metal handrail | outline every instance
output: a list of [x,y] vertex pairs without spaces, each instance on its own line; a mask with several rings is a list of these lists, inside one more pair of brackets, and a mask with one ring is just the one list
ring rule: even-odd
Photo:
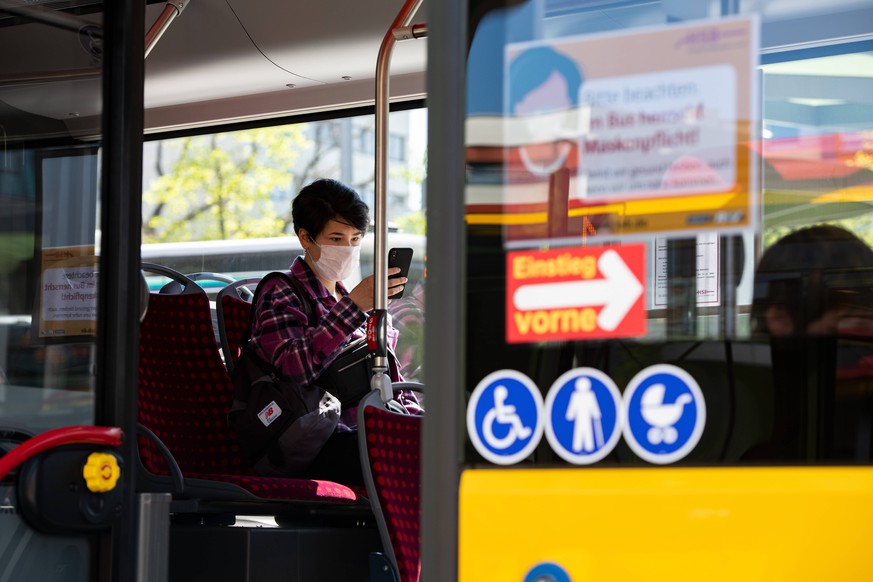
[[71,426],[51,430],[38,435],[20,444],[0,458],[0,480],[6,477],[6,475],[30,458],[49,449],[64,445],[84,443],[117,446],[121,444],[123,434],[121,429],[117,427]]
[[[390,93],[389,86],[389,74],[391,54],[396,41],[411,38],[421,38],[426,35],[426,27],[422,25],[409,27],[411,20],[421,5],[422,0],[406,0],[384,37],[377,57],[375,99],[375,198],[374,279],[374,311],[379,312],[385,310],[387,303],[387,196],[388,122]],[[378,353],[374,359],[374,387],[388,368],[387,357]],[[391,398],[390,382],[382,382],[383,402]]]

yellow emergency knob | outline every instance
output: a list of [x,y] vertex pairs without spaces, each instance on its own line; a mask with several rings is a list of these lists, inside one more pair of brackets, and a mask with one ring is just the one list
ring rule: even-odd
[[117,482],[120,476],[120,468],[116,457],[111,454],[94,452],[90,454],[83,468],[83,476],[85,480],[87,488],[91,491],[96,493],[109,491],[115,488]]

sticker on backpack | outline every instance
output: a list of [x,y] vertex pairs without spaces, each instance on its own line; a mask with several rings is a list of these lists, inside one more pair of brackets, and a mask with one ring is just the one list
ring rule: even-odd
[[271,401],[262,411],[258,413],[258,417],[264,426],[268,426],[282,414],[282,411],[275,401]]

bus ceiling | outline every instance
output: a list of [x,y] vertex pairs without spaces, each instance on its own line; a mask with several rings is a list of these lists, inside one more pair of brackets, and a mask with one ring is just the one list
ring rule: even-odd
[[[278,3],[268,0],[217,2],[206,0],[172,0],[166,3],[146,3],[146,29],[145,132],[154,133],[371,106],[375,103],[374,73],[380,42],[402,3],[397,0],[335,3],[306,2]],[[98,3],[92,11],[76,9],[76,13],[28,5],[20,0],[0,0],[4,32],[0,39],[0,52],[21,55],[0,77],[0,100],[15,109],[65,125],[70,135],[84,139],[96,137],[100,126],[102,21]],[[391,102],[421,100],[425,97],[426,43],[404,43],[391,62]],[[53,51],[36,45],[35,27],[48,25],[55,29]],[[397,31],[399,38],[424,36],[424,27],[418,25]],[[49,82],[59,87],[48,99],[40,86]],[[42,92],[40,100],[32,98],[34,89]],[[184,18],[177,18],[184,8]]]
[[[17,16],[26,21],[36,22],[59,28],[78,34],[85,30],[91,38],[102,40],[103,36],[102,26],[73,14],[61,11],[48,9],[42,6],[33,4],[27,4],[18,0],[0,0],[0,12],[4,12],[12,16]],[[146,34],[145,57],[147,58],[152,49],[176,17],[180,15],[189,0],[167,0],[163,10]],[[47,76],[39,77],[32,76],[28,79],[32,82],[52,80]],[[96,67],[86,72],[92,76],[99,76],[100,70]],[[53,73],[54,77],[67,75],[67,71],[58,71]]]
[[[271,0],[232,1],[225,4],[196,0],[187,6],[184,14],[165,35],[146,61],[145,122],[148,133],[235,122],[244,122],[373,106],[375,102],[375,69],[381,41],[403,3],[399,0],[375,0],[371,2],[275,2]],[[397,48],[391,62],[391,102],[422,100],[425,96],[426,43],[412,41]],[[421,30],[403,32],[418,36]]]

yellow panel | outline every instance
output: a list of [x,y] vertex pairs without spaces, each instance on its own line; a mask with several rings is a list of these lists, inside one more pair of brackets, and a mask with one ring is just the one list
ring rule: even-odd
[[814,468],[729,468],[547,469],[467,470],[462,474],[459,499],[459,581],[466,582],[493,580],[520,582],[536,563],[552,562],[564,567],[573,582],[610,580],[721,581],[873,580],[873,551],[870,532],[873,521],[873,467],[818,467]]
[[[740,210],[744,207],[740,204],[745,198],[733,193],[726,194],[635,200],[612,204],[587,206],[568,210],[568,216],[573,217],[591,215],[614,214],[621,216],[650,216],[654,214],[673,213],[681,213],[681,219],[674,228],[687,227],[686,214],[693,212],[713,211],[728,208]],[[476,225],[485,224],[504,224],[508,225],[525,224],[538,224],[547,222],[547,212],[469,213],[465,216],[467,223]]]

